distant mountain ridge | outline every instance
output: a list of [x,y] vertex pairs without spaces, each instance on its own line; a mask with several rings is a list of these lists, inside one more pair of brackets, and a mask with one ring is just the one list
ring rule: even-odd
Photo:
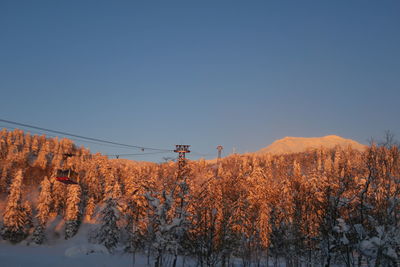
[[314,149],[322,147],[325,148],[334,148],[335,146],[346,147],[350,146],[354,149],[362,151],[365,150],[366,146],[355,141],[350,139],[346,139],[342,137],[334,135],[330,135],[322,137],[287,137],[275,141],[270,145],[257,151],[256,154],[263,154],[267,153],[274,154],[286,154],[303,152],[309,149]]

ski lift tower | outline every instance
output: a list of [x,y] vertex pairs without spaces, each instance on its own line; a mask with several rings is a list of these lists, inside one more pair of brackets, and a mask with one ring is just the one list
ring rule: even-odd
[[223,146],[222,145],[218,145],[217,147],[218,153],[218,160],[222,159],[221,158],[222,150],[223,150]]
[[185,157],[186,153],[190,153],[189,147],[191,146],[189,145],[176,145],[176,150],[175,148],[174,152],[178,153],[178,164],[179,170],[182,170],[185,164],[186,159]]
[[185,155],[186,153],[190,153],[189,147],[191,146],[189,145],[176,145],[176,150],[175,148],[174,152],[178,153],[178,159],[179,161],[184,160],[185,160]]

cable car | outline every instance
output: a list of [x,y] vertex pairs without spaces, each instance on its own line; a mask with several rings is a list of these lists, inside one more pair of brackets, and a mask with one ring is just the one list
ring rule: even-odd
[[66,170],[58,169],[55,178],[56,180],[65,184],[77,184],[79,183],[75,182],[78,174],[69,169]]

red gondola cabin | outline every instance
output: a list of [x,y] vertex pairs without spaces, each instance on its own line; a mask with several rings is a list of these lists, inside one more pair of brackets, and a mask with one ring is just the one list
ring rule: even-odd
[[59,169],[61,170],[57,170],[57,173],[55,177],[56,180],[65,184],[77,184],[79,183],[75,182],[76,180],[77,174],[74,172],[70,170],[63,170]]

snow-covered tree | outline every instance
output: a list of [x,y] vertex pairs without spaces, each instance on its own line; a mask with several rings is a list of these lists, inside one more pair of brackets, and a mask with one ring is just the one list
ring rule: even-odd
[[119,184],[118,180],[115,180],[114,183],[114,187],[113,185],[111,197],[112,198],[116,200],[120,200],[122,197],[122,192],[120,182]]
[[91,221],[92,219],[92,217],[95,211],[96,205],[95,201],[93,197],[90,197],[87,203],[85,213],[85,220],[87,221]]
[[41,224],[37,224],[39,225],[36,225],[34,231],[32,235],[32,241],[37,244],[42,244],[44,242],[45,238],[45,226]]
[[37,211],[37,216],[36,214],[37,222],[33,235],[33,241],[37,244],[42,244],[45,238],[45,234],[44,232],[50,211],[51,206],[52,202],[51,188],[51,184],[47,177],[42,180],[40,187],[40,193],[38,198]]
[[151,195],[150,193],[146,193],[146,198],[148,201],[150,209],[148,217],[149,217],[148,231],[150,244],[150,249],[153,249],[156,253],[156,261],[155,266],[158,267],[162,266],[163,262],[163,255],[165,252],[171,241],[175,241],[171,239],[171,235],[168,218],[168,213],[172,207],[173,197],[173,192],[170,194],[168,194],[164,191],[162,192],[163,202],[161,204],[161,200],[156,197]]
[[105,199],[105,204],[100,212],[100,221],[101,225],[97,232],[96,237],[99,243],[104,245],[109,251],[113,251],[117,245],[119,240],[119,230],[117,224],[120,215],[117,206],[117,201],[111,198]]
[[8,240],[14,243],[19,242],[25,238],[27,234],[26,231],[26,224],[27,220],[26,215],[23,208],[21,198],[21,189],[23,176],[22,175],[22,170],[18,170],[11,185],[10,192],[7,199],[7,203],[5,211],[3,217],[4,218],[3,227],[2,231],[1,231],[3,239]]
[[8,161],[6,161],[6,163],[2,166],[0,180],[0,191],[4,192],[8,192],[11,178],[10,171],[11,173],[12,162]]
[[46,168],[48,162],[47,157],[47,153],[48,155],[49,151],[47,151],[45,147],[42,147],[42,149],[40,149],[37,155],[36,162],[35,160],[34,166],[37,167],[44,169]]
[[[156,266],[163,266],[163,255],[167,252],[175,256],[173,263],[174,267],[176,264],[176,259],[179,251],[180,245],[183,241],[183,237],[188,229],[187,222],[187,218],[186,203],[178,202],[174,200],[174,189],[169,194],[164,190],[161,194],[161,199],[153,196],[148,192],[145,195],[150,208],[148,216],[149,222],[148,229],[150,237],[151,247],[156,253]],[[186,183],[182,182],[181,186],[180,199],[182,201],[186,201],[185,198],[188,190]],[[175,213],[171,214],[171,210],[174,204],[178,204]]]
[[45,225],[46,223],[49,215],[52,202],[51,188],[51,184],[47,177],[45,177],[42,181],[40,185],[40,193],[38,199],[37,210],[37,214],[36,216],[40,225]]
[[[65,211],[66,205],[67,192],[66,185],[62,183],[55,180],[53,180],[52,193],[52,201],[53,199],[52,212],[58,213],[56,214],[60,215],[63,215]],[[55,174],[53,174],[54,178]]]
[[68,192],[66,208],[65,219],[66,223],[65,230],[65,239],[68,239],[72,237],[77,233],[80,223],[81,216],[80,205],[79,206],[81,199],[81,189],[79,185],[72,185],[68,186]]
[[28,234],[33,226],[32,209],[30,202],[26,200],[23,204],[22,206],[23,214],[24,212],[25,222],[25,232]]

